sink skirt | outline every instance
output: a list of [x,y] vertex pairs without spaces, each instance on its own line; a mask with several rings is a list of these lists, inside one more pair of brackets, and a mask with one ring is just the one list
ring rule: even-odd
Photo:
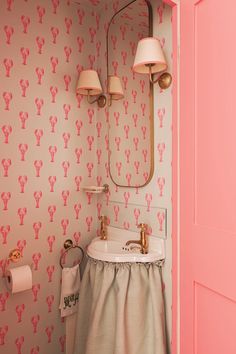
[[75,354],[166,354],[165,321],[165,316],[161,275],[161,263],[114,263],[99,261],[89,258],[83,277],[81,285],[77,323],[75,347]]

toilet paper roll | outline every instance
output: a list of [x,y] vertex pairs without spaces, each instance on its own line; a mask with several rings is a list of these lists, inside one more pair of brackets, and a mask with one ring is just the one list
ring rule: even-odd
[[8,289],[14,294],[23,291],[28,290],[32,288],[32,273],[31,269],[29,265],[26,265],[14,268],[13,268],[6,271],[6,280]]

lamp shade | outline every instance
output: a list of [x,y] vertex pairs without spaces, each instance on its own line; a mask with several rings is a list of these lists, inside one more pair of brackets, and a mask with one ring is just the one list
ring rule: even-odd
[[108,79],[108,92],[112,97],[112,99],[117,100],[122,99],[124,96],[124,94],[120,79],[118,76],[109,76]]
[[76,92],[77,94],[84,95],[88,95],[92,96],[101,94],[102,93],[102,89],[100,81],[98,75],[97,71],[93,70],[82,70],[80,74],[77,85]]
[[139,73],[145,74],[149,74],[150,67],[152,74],[157,73],[163,71],[167,69],[167,65],[164,54],[162,50],[160,42],[157,38],[151,37],[141,39],[138,43],[134,63],[133,68],[134,72]]

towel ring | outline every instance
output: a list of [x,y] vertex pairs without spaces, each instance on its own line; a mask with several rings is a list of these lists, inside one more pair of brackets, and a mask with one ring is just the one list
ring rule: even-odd
[[60,265],[63,270],[63,267],[62,260],[66,253],[67,253],[72,249],[78,248],[81,252],[82,253],[82,257],[79,263],[78,264],[82,263],[82,262],[84,258],[84,251],[80,246],[74,245],[72,241],[68,239],[68,240],[65,241],[64,244],[65,251],[62,254],[60,258]]

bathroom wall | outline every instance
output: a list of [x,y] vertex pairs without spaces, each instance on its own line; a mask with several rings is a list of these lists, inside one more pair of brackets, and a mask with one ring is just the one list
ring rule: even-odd
[[[97,174],[96,135],[96,108],[88,105],[85,99],[75,97],[75,86],[81,66],[91,67],[95,65],[96,48],[95,37],[97,29],[97,16],[88,9],[80,7],[70,0],[13,0],[1,0],[0,5],[1,39],[0,48],[0,245],[0,354],[19,353],[44,354],[65,352],[65,325],[58,310],[61,272],[59,260],[64,240],[70,238],[85,246],[96,232],[96,200],[90,201],[81,190],[81,185],[95,184]],[[6,266],[6,260],[10,250],[17,247],[21,249],[23,258],[18,265],[31,264],[33,271],[33,289],[25,292],[12,295],[6,288],[4,280],[1,276]]]
[[[100,136],[98,138],[98,145],[103,152],[98,167],[98,179],[104,183],[108,183],[110,187],[110,192],[105,196],[100,197],[97,206],[98,212],[109,216],[111,225],[120,228],[125,228],[136,231],[138,223],[145,222],[150,226],[152,236],[161,237],[166,239],[166,258],[165,265],[163,269],[163,277],[165,285],[165,293],[167,326],[168,344],[170,348],[171,336],[171,294],[172,290],[171,283],[172,252],[171,245],[171,231],[172,205],[171,201],[172,179],[172,170],[171,166],[172,156],[172,95],[171,88],[163,92],[156,83],[154,87],[154,148],[155,160],[154,165],[155,169],[153,178],[147,186],[142,188],[132,188],[116,187],[109,177],[107,145],[108,139],[108,121],[115,118],[106,110],[98,113],[98,124],[102,127]],[[154,36],[159,37],[163,46],[166,56],[168,64],[168,70],[172,73],[172,39],[171,8],[160,1],[152,1],[154,19]],[[107,26],[107,22],[117,8],[117,2],[113,2],[110,7],[106,5],[101,13],[101,22],[99,38],[103,38],[100,43],[105,43],[105,37]],[[102,45],[101,50],[102,55],[99,62],[101,75],[105,86],[106,70],[104,65],[106,48]],[[121,49],[123,45],[122,32],[121,30],[117,32],[117,61],[122,63],[122,56]],[[121,115],[125,115],[123,101],[118,101],[121,103],[114,103]],[[127,41],[127,54],[132,50],[129,41]],[[132,81],[125,90],[132,91]],[[132,110],[127,112],[132,115]]]
[[[150,185],[137,189],[115,187],[108,175],[107,154],[107,110],[88,105],[85,98],[75,96],[76,81],[81,68],[98,68],[104,87],[106,78],[105,57],[105,34],[108,20],[119,7],[128,1],[116,1],[102,2],[98,0],[80,1],[80,6],[69,0],[1,0],[0,5],[0,18],[2,38],[0,45],[0,241],[0,274],[4,272],[9,251],[18,246],[23,252],[23,258],[18,265],[32,264],[33,274],[33,289],[26,292],[12,295],[6,288],[4,279],[0,278],[0,354],[19,353],[44,354],[65,352],[65,323],[61,320],[58,308],[60,287],[60,273],[59,260],[65,238],[70,238],[84,247],[97,232],[97,214],[103,212],[110,216],[111,225],[136,229],[137,222],[145,221],[150,225],[155,236],[166,238],[166,260],[164,270],[165,292],[169,342],[171,334],[171,90],[163,92],[155,85],[155,173]],[[171,9],[159,1],[152,0],[154,13],[154,33],[161,38],[171,71]],[[103,197],[88,196],[81,191],[82,185],[109,183],[110,193]],[[157,215],[165,212],[164,229]]]

